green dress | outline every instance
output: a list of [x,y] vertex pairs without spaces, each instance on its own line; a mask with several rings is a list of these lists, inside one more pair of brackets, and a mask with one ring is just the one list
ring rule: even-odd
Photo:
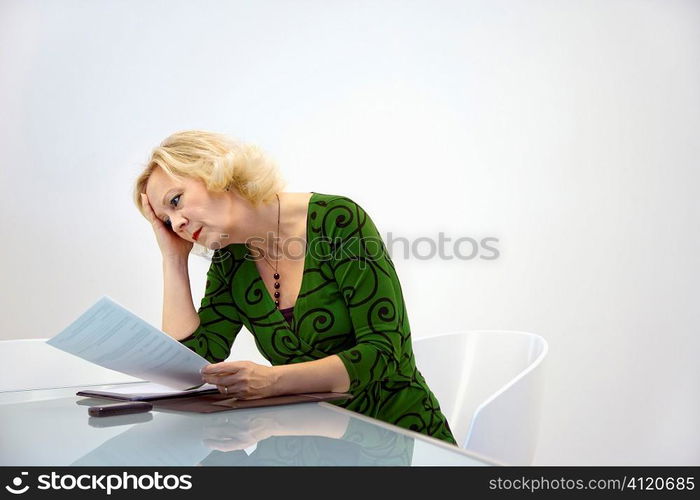
[[213,363],[225,360],[242,325],[253,334],[258,350],[273,365],[311,361],[337,354],[348,371],[353,399],[335,404],[347,409],[455,444],[453,435],[435,397],[415,365],[409,323],[399,280],[385,246],[372,220],[358,204],[343,196],[312,193],[309,203],[307,221],[307,244],[303,277],[291,324],[287,322],[264,285],[249,249],[243,244],[232,244],[215,252],[207,276],[206,291],[199,310],[200,325],[192,335],[181,342]]

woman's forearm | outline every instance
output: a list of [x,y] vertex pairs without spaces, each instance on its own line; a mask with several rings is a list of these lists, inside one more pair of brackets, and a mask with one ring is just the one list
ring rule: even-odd
[[277,371],[276,389],[278,394],[287,394],[317,392],[344,392],[349,389],[350,381],[348,373],[343,363],[337,355],[332,355],[322,359],[306,362],[277,366],[273,368]]
[[187,337],[195,331],[199,325],[199,318],[193,304],[189,280],[187,256],[183,258],[163,259],[163,274],[164,282],[162,328],[164,332],[177,340],[181,340]]

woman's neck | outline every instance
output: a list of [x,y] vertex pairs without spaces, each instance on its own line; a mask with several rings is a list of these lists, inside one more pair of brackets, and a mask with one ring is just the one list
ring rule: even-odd
[[[250,236],[245,240],[248,247],[255,250],[271,260],[275,259],[276,252],[279,248],[280,258],[290,257],[287,253],[295,253],[293,249],[297,247],[297,239],[305,240],[306,234],[306,222],[308,203],[310,193],[288,193],[284,192],[278,194],[280,203],[278,208],[277,197],[270,203],[252,208],[256,215],[251,222]],[[279,233],[278,230],[278,213],[279,215]]]

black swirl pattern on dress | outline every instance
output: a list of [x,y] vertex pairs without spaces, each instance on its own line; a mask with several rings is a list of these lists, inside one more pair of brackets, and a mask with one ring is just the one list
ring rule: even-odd
[[367,268],[371,274],[365,274],[363,277],[363,287],[357,287],[355,283],[350,283],[340,289],[348,307],[358,307],[364,304],[377,294],[378,290],[378,281],[375,267],[372,262],[362,257],[349,257],[338,262],[333,270],[335,276],[342,275],[346,266],[363,266]]
[[332,329],[335,323],[335,318],[332,310],[324,308],[313,308],[301,314],[299,318],[295,318],[295,330],[299,331],[303,331],[308,328],[312,329],[317,334],[322,334]]
[[304,270],[304,281],[309,281],[313,280],[319,282],[313,287],[299,293],[298,299],[302,299],[308,296],[312,295],[333,283],[333,279],[332,275],[327,274],[322,265],[321,267]]
[[259,279],[249,284],[251,285],[246,288],[244,296],[247,306],[252,306],[256,305],[260,303],[265,299],[265,294],[268,292],[264,289],[264,285],[263,280]]

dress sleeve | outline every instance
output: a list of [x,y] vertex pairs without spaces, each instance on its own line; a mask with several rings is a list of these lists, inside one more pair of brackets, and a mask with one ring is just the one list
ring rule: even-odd
[[336,227],[331,243],[333,274],[350,315],[355,337],[355,346],[338,353],[348,372],[350,380],[350,392],[360,392],[370,383],[388,379],[397,371],[404,341],[411,331],[406,322],[403,297],[397,274],[383,242],[373,222],[364,210],[353,201],[329,210]]
[[230,264],[230,259],[222,259],[215,253],[208,271],[205,293],[198,311],[200,325],[190,336],[180,341],[186,346],[212,363],[223,361],[229,356],[232,344],[242,327],[242,322],[234,304],[230,281],[227,277],[227,260]]

